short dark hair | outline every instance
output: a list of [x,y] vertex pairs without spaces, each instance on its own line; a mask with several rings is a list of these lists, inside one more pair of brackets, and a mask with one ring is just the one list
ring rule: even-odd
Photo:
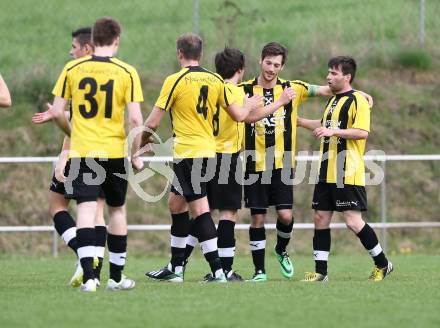
[[176,44],[177,50],[181,52],[186,59],[196,60],[199,61],[202,55],[203,43],[202,39],[198,35],[191,33],[185,33],[178,38]]
[[92,31],[91,27],[83,27],[85,28],[80,28],[72,32],[72,38],[74,38],[77,40],[81,47],[83,47],[88,44],[89,45],[93,47],[91,36]]
[[347,56],[338,56],[330,59],[328,63],[328,67],[331,68],[336,68],[341,70],[344,76],[345,75],[351,74],[350,83],[354,80],[356,72],[357,65],[355,60],[351,57]]
[[237,71],[244,68],[245,61],[245,57],[243,53],[238,49],[225,47],[223,51],[217,53],[215,57],[215,63],[216,71],[223,79],[227,79],[232,78]]
[[120,36],[121,32],[121,25],[114,19],[110,17],[104,17],[97,20],[94,25],[92,29],[92,34],[93,44],[96,46],[107,46],[112,44],[116,38]]
[[282,57],[282,65],[284,65],[287,60],[288,51],[286,47],[281,44],[277,42],[270,42],[263,47],[261,54],[261,60],[269,56],[276,56],[281,55]]

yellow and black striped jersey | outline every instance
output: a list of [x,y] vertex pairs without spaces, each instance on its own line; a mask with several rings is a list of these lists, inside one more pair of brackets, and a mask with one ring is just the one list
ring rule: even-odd
[[[266,89],[258,84],[258,78],[240,84],[245,93],[251,96],[255,94],[263,95],[264,99],[265,105],[269,105],[279,98],[282,93],[284,88],[289,86],[293,88],[296,94],[295,99],[279,109],[267,117],[255,123],[245,125],[246,170],[249,172],[259,172],[273,168],[294,167],[295,161],[296,133],[297,107],[309,96],[310,84],[300,81],[290,81],[278,79],[274,88],[270,89]],[[254,153],[253,157],[248,153]]]
[[[321,182],[347,184],[352,185],[365,186],[365,167],[363,157],[365,151],[366,139],[356,140],[334,137],[321,137],[319,180]],[[370,132],[370,108],[366,99],[358,92],[352,90],[347,92],[335,95],[328,101],[322,120],[322,126],[331,129],[343,129],[356,128]]]
[[174,157],[179,158],[197,158],[214,157],[216,150],[215,136],[218,132],[219,124],[219,113],[221,107],[226,107],[235,102],[233,95],[220,76],[199,66],[190,66],[184,68],[178,72],[167,77],[163,85],[158,99],[155,106],[170,112],[171,119],[174,135]]
[[113,57],[86,56],[69,62],[65,66],[52,92],[56,96],[71,100],[71,120],[72,124],[70,157],[96,157],[119,158],[125,157],[124,146],[125,140],[124,117],[126,104],[132,102],[143,102],[143,96],[140,81],[137,71],[131,66]]
[[[244,130],[244,123],[234,121],[223,107],[219,111],[219,121],[218,132],[215,137],[216,143],[216,153],[236,153],[240,151],[242,147],[243,142]],[[230,83],[226,83],[226,85],[230,90],[238,106],[242,107],[244,104],[244,99],[245,95],[243,89],[243,88],[237,86]]]

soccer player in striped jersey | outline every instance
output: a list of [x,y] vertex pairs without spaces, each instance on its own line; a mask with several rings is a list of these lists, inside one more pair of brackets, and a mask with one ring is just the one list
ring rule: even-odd
[[[234,121],[223,108],[217,108],[218,122],[214,127],[214,133],[216,144],[216,164],[215,175],[207,184],[207,195],[211,210],[219,210],[218,239],[218,249],[221,262],[228,281],[242,281],[241,276],[232,269],[235,252],[235,244],[234,229],[237,218],[237,210],[241,208],[242,198],[242,162],[239,156],[242,148],[244,132],[244,123]],[[243,79],[245,64],[245,56],[240,50],[232,48],[226,48],[215,55],[216,72],[223,78],[239,104],[243,104],[245,93],[238,85]],[[290,102],[294,95],[292,88],[286,88],[278,100],[265,108],[261,107],[249,114],[245,119],[246,123],[255,122],[270,114],[282,106]],[[188,257],[197,240],[192,231],[188,239],[186,258]]]
[[[55,167],[49,193],[49,212],[53,219],[54,225],[56,230],[68,247],[77,255],[76,229],[76,223],[68,211],[69,200],[64,197],[65,191],[64,183],[66,179],[64,175],[68,158],[68,151],[70,147],[70,138],[65,136],[63,142],[62,149]],[[101,188],[97,203],[97,214],[95,220],[95,226],[96,236],[94,272],[97,286],[100,286],[100,274],[103,262],[107,233],[104,217],[104,195]],[[72,40],[71,49],[69,54],[74,59],[85,57],[93,54],[94,47],[93,47],[90,27],[80,28],[72,32]],[[53,117],[52,108],[52,104],[47,104],[48,110],[40,113],[36,113],[32,118],[33,123],[40,124],[51,121]],[[82,282],[83,271],[79,259],[76,265],[76,269],[70,281],[71,287],[78,287]],[[71,109],[69,103],[69,111],[66,111],[66,115],[70,118]]]
[[215,165],[216,144],[214,135],[219,125],[219,109],[223,107],[235,121],[242,121],[254,107],[261,104],[261,97],[246,98],[243,107],[239,106],[235,98],[220,76],[200,66],[200,62],[202,54],[202,40],[199,36],[192,34],[185,34],[177,39],[177,57],[181,67],[180,71],[167,77],[163,85],[158,99],[145,124],[148,131],[144,131],[142,145],[150,143],[152,132],[157,129],[162,118],[166,113],[170,113],[174,135],[174,156],[173,168],[175,175],[168,201],[172,219],[171,232],[171,260],[169,264],[160,270],[151,271],[146,273],[148,277],[158,280],[173,282],[183,282],[183,274],[186,243],[190,228],[189,209],[194,220],[193,228],[202,248],[206,260],[209,264],[211,271],[209,282],[227,282],[226,278],[222,268],[217,246],[217,232],[211,216],[207,195],[206,176],[215,169]]
[[[133,67],[113,57],[118,50],[121,30],[120,24],[114,19],[106,17],[96,20],[92,30],[93,43],[95,47],[94,54],[67,63],[53,90],[54,97],[53,110],[56,122],[71,138],[68,166],[70,164],[67,180],[65,181],[66,197],[77,200],[77,238],[78,253],[83,271],[83,281],[80,290],[86,292],[96,292],[95,276],[93,269],[94,248],[96,237],[94,222],[97,209],[97,201],[100,186],[104,193],[110,216],[107,238],[110,267],[110,277],[106,288],[114,291],[132,289],[136,283],[122,274],[126,259],[127,237],[127,228],[125,202],[127,187],[127,160],[125,150],[124,111],[127,106],[130,125],[133,129],[142,125],[142,116],[139,104],[143,99],[139,76]],[[72,118],[72,128],[68,125],[63,109],[71,98]],[[132,155],[132,165],[136,168],[142,168],[142,163],[140,159]],[[140,135],[133,144],[133,154],[138,151],[140,143]]]
[[11,98],[7,85],[0,74],[0,107],[5,107],[3,108],[10,107],[12,103]]
[[375,232],[362,218],[361,212],[367,210],[367,197],[365,189],[365,167],[363,157],[370,130],[370,106],[361,94],[353,89],[351,85],[355,77],[356,71],[356,63],[353,58],[345,56],[331,58],[328,64],[327,82],[334,95],[328,102],[321,120],[311,120],[298,118],[298,125],[313,131],[314,135],[321,140],[320,155],[319,180],[315,187],[312,204],[314,210],[314,217],[315,231],[313,241],[313,246],[315,261],[315,272],[307,272],[303,281],[328,281],[327,264],[331,244],[330,223],[334,211],[342,212],[347,227],[357,235],[362,244],[372,257],[375,265],[369,279],[376,281],[380,281],[393,271],[393,265],[386,257],[382,249]]
[[291,237],[293,226],[293,171],[295,160],[296,128],[297,109],[299,105],[309,97],[314,96],[331,96],[332,92],[328,86],[318,86],[297,80],[284,80],[278,77],[286,62],[288,51],[284,46],[276,42],[272,42],[265,45],[262,50],[260,62],[261,72],[258,77],[241,84],[246,94],[253,95],[258,94],[263,96],[266,105],[270,105],[279,98],[285,87],[291,87],[295,93],[295,98],[267,117],[255,123],[245,125],[245,150],[246,164],[244,184],[245,204],[251,211],[251,225],[249,230],[250,244],[255,270],[255,274],[251,280],[255,282],[266,281],[267,277],[265,271],[265,255],[266,237],[264,225],[268,206],[275,206],[277,214],[277,242],[274,252],[280,266],[280,271],[285,278],[291,278],[294,272],[294,268],[286,249]]

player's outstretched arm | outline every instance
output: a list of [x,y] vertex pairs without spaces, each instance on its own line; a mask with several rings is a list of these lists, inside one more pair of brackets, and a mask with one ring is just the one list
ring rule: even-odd
[[[314,88],[314,95],[318,96],[322,96],[329,97],[334,95],[331,90],[329,86],[310,86]],[[372,108],[374,103],[372,96],[365,92],[364,91],[356,90],[357,91],[368,101],[370,108]]]
[[[39,112],[34,114],[32,118],[32,122],[35,124],[43,124],[53,120],[54,116],[53,115],[52,106],[50,103],[46,103],[46,106],[47,110],[43,112]],[[70,112],[68,111],[64,111],[65,115],[68,120],[70,119]]]
[[[143,122],[143,119],[139,102],[132,102],[127,104],[129,121],[130,129],[134,129],[142,126]],[[141,134],[138,133],[135,138],[132,145],[131,154],[131,160],[133,168],[140,171],[143,167],[143,161],[139,158],[139,153],[141,142]]]
[[6,84],[1,75],[0,76],[0,107],[10,107],[12,104],[12,102],[9,90]]
[[297,125],[298,127],[302,127],[312,131],[320,127],[321,125],[321,121],[319,120],[311,120],[299,117],[297,117]]
[[166,112],[165,110],[160,108],[154,105],[153,109],[148,117],[145,122],[144,125],[145,130],[143,131],[141,141],[141,146],[142,148],[151,143],[153,143],[152,135],[156,130],[159,126],[162,119]]
[[71,132],[70,126],[66,117],[64,114],[64,109],[67,103],[67,100],[61,97],[57,96],[55,96],[54,101],[52,106],[53,118],[58,126],[63,131],[69,136],[70,136],[70,130]]
[[295,95],[296,95],[294,89],[290,88],[291,87],[286,87],[280,97],[270,105],[261,107],[251,112],[247,116],[244,121],[247,123],[253,123],[258,121],[272,114],[281,107],[287,104],[294,99]]
[[331,137],[333,136],[345,139],[350,139],[354,140],[367,139],[369,135],[368,131],[356,128],[342,129],[330,129],[322,127],[319,127],[314,130],[314,134],[317,138],[326,137]]
[[245,121],[246,117],[255,110],[262,107],[263,103],[263,97],[260,95],[255,95],[249,98],[247,94],[244,99],[244,103],[243,107],[238,106],[235,102],[225,108],[227,112],[231,117],[234,121],[241,122]]

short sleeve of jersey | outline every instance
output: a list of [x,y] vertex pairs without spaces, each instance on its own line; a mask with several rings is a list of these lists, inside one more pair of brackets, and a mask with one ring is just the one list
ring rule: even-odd
[[175,98],[173,91],[174,91],[173,88],[175,83],[174,79],[170,76],[165,79],[158,98],[155,104],[155,106],[167,111],[171,108]]
[[218,103],[221,107],[225,108],[228,107],[236,101],[235,97],[231,89],[231,86],[228,85],[222,82],[220,87],[221,89],[220,95]]
[[354,121],[352,127],[353,128],[361,129],[370,132],[370,116],[371,110],[367,101],[363,96],[356,96],[357,103],[353,102],[351,106],[357,106],[354,109],[353,113],[354,117]]
[[71,91],[67,73],[68,72],[67,68],[67,64],[63,70],[58,79],[51,93],[55,96],[61,97],[67,100],[71,98]]
[[127,78],[131,80],[127,82],[130,87],[126,88],[125,97],[125,99],[126,103],[135,102],[142,102],[144,101],[141,84],[139,76],[136,70],[133,68],[130,72],[130,77]]
[[310,85],[311,84],[298,80],[294,80],[296,81],[291,81],[291,86],[294,90],[296,94],[296,96],[298,103],[301,103],[307,99],[309,95]]
[[234,100],[239,106],[243,106],[244,105],[244,101],[245,95],[243,88],[237,87],[239,86],[233,85],[228,83],[227,86],[230,90],[234,99]]

